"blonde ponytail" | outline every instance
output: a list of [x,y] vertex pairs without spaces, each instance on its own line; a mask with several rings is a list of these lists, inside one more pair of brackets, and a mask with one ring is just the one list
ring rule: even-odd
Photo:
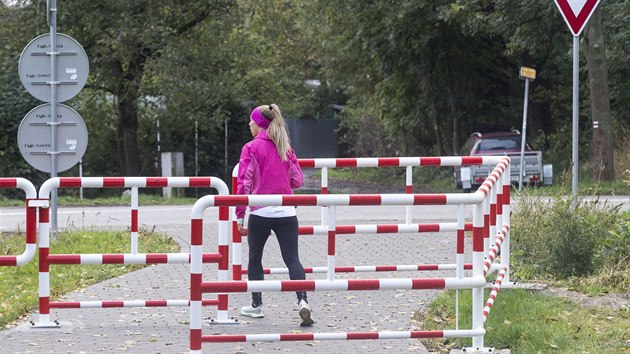
[[287,161],[287,154],[290,148],[290,141],[287,130],[286,124],[277,105],[273,104],[269,105],[258,106],[259,110],[263,117],[270,121],[269,127],[267,129],[267,134],[274,143],[279,155],[283,161]]

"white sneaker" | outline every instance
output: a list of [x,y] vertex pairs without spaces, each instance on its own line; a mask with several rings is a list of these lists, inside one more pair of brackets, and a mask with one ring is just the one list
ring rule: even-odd
[[299,326],[308,326],[313,325],[314,321],[311,316],[311,309],[307,302],[303,300],[302,299],[299,303],[299,314],[302,321]]
[[254,307],[251,305],[247,306],[245,306],[241,308],[241,313],[242,315],[254,318],[262,318],[264,317],[263,306],[261,305],[257,307]]

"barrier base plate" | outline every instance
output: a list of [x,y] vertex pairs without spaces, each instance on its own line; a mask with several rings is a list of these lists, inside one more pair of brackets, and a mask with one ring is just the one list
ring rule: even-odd
[[225,324],[238,324],[240,323],[238,318],[234,317],[226,319],[221,320],[219,319],[208,317],[203,321],[210,325]]
[[47,323],[33,322],[35,321],[29,321],[30,328],[36,329],[45,328],[60,328],[61,326],[59,322],[55,320],[56,321],[51,321]]
[[470,353],[479,354],[509,354],[512,352],[508,349],[504,349],[496,350],[495,348],[491,347],[476,348],[472,347],[464,347],[461,349],[454,349],[450,351],[450,354],[472,354]]

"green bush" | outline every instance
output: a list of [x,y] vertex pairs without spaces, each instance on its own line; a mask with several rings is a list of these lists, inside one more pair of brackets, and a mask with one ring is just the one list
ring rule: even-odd
[[594,201],[586,201],[582,198],[578,197],[573,208],[571,198],[555,197],[551,198],[522,196],[515,208],[512,220],[512,233],[514,262],[520,276],[527,278],[543,276],[551,276],[562,279],[574,276],[586,276],[594,273],[611,260],[610,252],[619,253],[618,247],[625,247],[615,240],[611,231],[617,229],[623,216],[619,214],[619,207],[604,203],[595,197]]

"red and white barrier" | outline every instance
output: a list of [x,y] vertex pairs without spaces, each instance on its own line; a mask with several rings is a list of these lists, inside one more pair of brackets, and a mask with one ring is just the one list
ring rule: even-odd
[[0,266],[21,266],[30,262],[34,257],[36,253],[36,238],[37,208],[35,205],[34,201],[37,197],[36,190],[31,182],[23,178],[0,178],[0,189],[20,189],[25,192],[26,209],[25,213],[26,219],[26,236],[25,249],[23,253],[19,255],[4,255],[0,256]]
[[[189,306],[189,300],[164,300],[103,301],[69,302],[50,302],[50,284],[49,265],[54,264],[60,265],[83,264],[181,264],[190,262],[190,253],[150,253],[142,254],[137,252],[138,212],[137,195],[134,202],[132,197],[131,218],[131,253],[123,254],[50,254],[49,245],[50,226],[49,221],[49,210],[47,206],[39,209],[40,220],[39,229],[39,314],[37,323],[33,323],[33,327],[59,327],[58,321],[50,321],[50,309],[81,308],[144,307]],[[228,186],[221,180],[214,177],[97,177],[69,178],[50,178],[41,187],[39,193],[39,201],[47,201],[52,191],[58,188],[144,188],[161,188],[166,187],[189,188],[214,188],[221,194],[225,195],[229,194]],[[201,254],[202,262],[219,264],[219,278],[228,280],[228,239],[221,239],[216,253]],[[227,295],[220,295],[218,300],[204,300],[203,305],[212,306],[218,306],[218,312],[227,312]],[[227,216],[227,208],[220,208],[220,214]],[[227,220],[218,226],[227,229]],[[228,317],[224,314],[218,317]]]
[[[196,201],[191,213],[191,266],[190,353],[200,353],[202,342],[309,340],[316,338],[341,340],[353,339],[411,338],[416,333],[433,336],[473,337],[473,347],[483,347],[484,324],[483,305],[483,290],[486,272],[483,262],[490,242],[490,222],[499,220],[498,210],[505,211],[504,202],[510,203],[504,196],[498,197],[497,190],[503,190],[506,174],[509,189],[509,157],[492,157],[491,160],[497,164],[491,174],[474,194],[397,194],[369,195],[255,195],[206,196]],[[227,335],[203,336],[201,329],[201,299],[203,293],[211,293],[295,291],[332,291],[415,289],[443,289],[447,288],[460,289],[466,288],[473,290],[473,324],[471,330],[415,332],[370,332],[359,334],[344,333],[298,334]],[[327,206],[328,220],[326,230],[328,237],[328,257],[325,280],[249,281],[224,281],[204,282],[202,278],[201,248],[203,241],[203,210],[213,206],[224,207],[249,206]],[[335,273],[339,268],[335,267],[336,205],[444,205],[448,204],[458,205],[458,220],[456,228],[458,236],[458,271],[456,277],[448,278],[359,279],[335,279]],[[380,164],[398,165],[402,163],[412,163],[436,165],[460,164],[464,162],[483,164],[485,158],[469,159],[457,157],[451,158],[352,159],[334,159],[336,168],[338,163],[356,166],[362,164],[372,166]],[[465,227],[462,206],[467,204],[473,204],[473,220],[472,224],[473,240],[472,276],[463,277],[463,234]],[[240,265],[240,256],[235,248],[234,263]],[[234,269],[235,279],[242,274],[241,269]],[[300,163],[304,167],[315,167],[316,160],[308,160],[313,161],[311,165]],[[498,247],[504,252],[503,242],[499,241]],[[223,237],[225,231],[219,230],[219,238]],[[500,225],[505,225],[502,215]],[[460,253],[460,234],[462,240]],[[488,269],[497,269],[492,266]]]

